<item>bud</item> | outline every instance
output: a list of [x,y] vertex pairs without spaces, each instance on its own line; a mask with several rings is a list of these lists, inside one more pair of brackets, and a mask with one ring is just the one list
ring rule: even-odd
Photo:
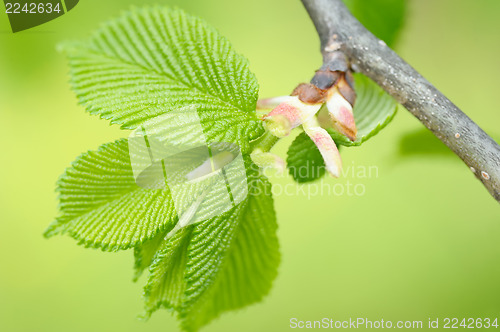
[[270,98],[260,99],[257,101],[256,108],[258,110],[272,109],[276,107],[283,102],[287,101],[289,97],[290,96],[277,96],[279,97],[274,97]]
[[309,83],[300,83],[294,90],[291,95],[294,96],[298,96],[299,100],[307,104],[314,105],[320,103],[324,103],[326,95],[326,90],[320,89],[314,85]]
[[265,121],[265,127],[275,136],[281,138],[289,135],[292,129],[290,121],[287,117],[281,114],[277,114],[272,116],[267,116],[263,118]]
[[[347,137],[352,141],[356,141],[357,133],[353,112],[353,108],[356,98],[352,74],[348,68],[347,59],[341,51],[329,53],[328,65],[324,65],[315,74],[310,83],[300,84],[293,92],[291,96],[258,100],[257,109],[268,108],[279,103],[273,110],[262,118],[269,132],[275,136],[280,137],[287,136],[291,130],[301,125],[306,133],[313,141],[319,150],[325,163],[327,171],[334,177],[339,177],[342,167],[341,157],[334,141],[325,129],[331,127]],[[250,156],[256,165],[263,166],[269,164],[281,164],[281,159],[269,153],[257,150]],[[328,112],[319,113],[317,119],[316,115],[324,103]]]
[[339,91],[337,87],[335,87],[329,90],[326,104],[332,121],[332,126],[338,131],[349,138],[351,141],[355,141],[357,134],[357,130],[354,119],[352,105],[347,100]]
[[316,114],[322,105],[321,103],[313,104],[307,104],[301,101],[298,96],[289,96],[285,101],[281,103],[269,113],[262,118],[266,121],[266,126],[272,134],[278,137],[283,137],[288,135],[290,131],[300,125],[306,120]]

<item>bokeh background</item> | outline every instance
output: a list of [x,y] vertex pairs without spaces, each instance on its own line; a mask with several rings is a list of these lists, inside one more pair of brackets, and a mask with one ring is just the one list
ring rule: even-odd
[[[289,318],[312,320],[327,317],[338,319],[362,317],[374,320],[424,320],[440,317],[500,317],[500,208],[460,160],[445,149],[405,109],[400,109],[395,119],[385,130],[361,147],[342,150],[345,165],[376,165],[379,171],[378,178],[322,179],[329,185],[348,182],[364,184],[366,192],[363,196],[337,196],[277,195],[276,200],[282,257],[279,276],[271,293],[263,302],[240,311],[226,314],[208,326],[204,331],[289,331]],[[133,252],[106,253],[81,247],[68,237],[42,238],[42,232],[57,213],[54,182],[72,160],[82,152],[127,134],[116,127],[85,113],[69,87],[66,61],[55,49],[60,40],[84,38],[103,21],[130,7],[154,2],[124,0],[104,1],[86,0],[62,17],[34,29],[12,35],[5,13],[0,17],[0,331],[176,331],[177,323],[167,311],[158,311],[146,324],[136,318],[142,311],[142,280],[132,283]],[[497,140],[500,136],[499,62],[500,44],[500,2],[496,0],[414,0],[409,3],[408,18],[397,47],[398,52]],[[217,0],[157,1],[161,4],[176,5],[206,19],[231,40],[237,50],[247,56],[259,80],[262,97],[287,94],[300,82],[307,81],[320,64],[319,43],[313,26],[299,0],[257,0],[249,1]],[[290,138],[279,143],[276,153],[285,154]],[[293,181],[289,177],[272,179],[274,183],[285,184]]]

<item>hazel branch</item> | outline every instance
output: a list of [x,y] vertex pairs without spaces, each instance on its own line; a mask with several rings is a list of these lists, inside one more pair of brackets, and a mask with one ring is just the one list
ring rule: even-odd
[[458,156],[460,157],[496,200],[500,202],[500,146],[444,95],[384,43],[367,30],[349,11],[341,0],[301,0],[309,14],[315,26],[320,38],[324,63],[322,67],[329,67],[336,58],[336,53],[343,52],[347,57],[351,66],[372,79],[401,104],[418,119]]

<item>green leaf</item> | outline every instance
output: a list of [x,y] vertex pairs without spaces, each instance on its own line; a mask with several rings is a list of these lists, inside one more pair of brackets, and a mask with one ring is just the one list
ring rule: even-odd
[[176,233],[167,241],[163,241],[153,259],[152,265],[149,267],[150,275],[147,283],[144,289],[144,293],[146,312],[145,316],[148,317],[156,310],[163,307],[177,311],[182,303],[183,295],[186,289],[186,283],[184,279],[184,272],[186,265],[188,253],[187,249],[192,231],[192,225]]
[[[380,87],[365,76],[361,74],[355,74],[355,89],[357,97],[353,110],[357,128],[357,140],[353,142],[343,135],[332,129],[327,130],[337,145],[352,146],[359,146],[378,133],[394,119],[397,109],[397,104],[395,100],[383,91]],[[292,143],[288,151],[287,166],[292,177],[298,182],[309,182],[317,179],[321,177],[325,174],[325,165],[318,149],[305,133],[301,133]]]
[[185,107],[196,108],[207,141],[231,142],[239,145],[244,153],[249,150],[248,142],[262,135],[264,129],[255,114],[258,91],[258,84],[254,75],[250,72],[248,61],[234,51],[229,42],[207,23],[180,10],[157,7],[128,11],[118,19],[108,22],[87,41],[82,43],[68,43],[61,46],[69,59],[72,86],[80,101],[90,113],[99,115],[127,129],[134,129],[147,121],[169,112],[181,110]]
[[343,0],[354,16],[370,31],[379,38],[386,42],[388,46],[393,46],[404,23],[407,4],[407,0]]
[[160,307],[175,310],[181,321],[181,328],[186,331],[195,331],[215,318],[225,311],[237,309],[259,301],[268,293],[277,274],[277,267],[280,261],[276,231],[277,227],[272,198],[270,194],[270,182],[254,173],[249,176],[250,192],[246,199],[225,214],[182,229],[160,247],[150,268],[150,278],[145,288],[146,308],[147,316]]
[[322,177],[326,171],[324,162],[320,152],[314,143],[305,132],[301,132],[295,139],[290,146],[289,150],[288,150],[286,163],[290,174],[294,180],[300,183],[313,181]]
[[[181,321],[182,328],[187,331],[196,330],[225,311],[237,309],[258,301],[268,293],[277,274],[279,255],[276,233],[277,226],[269,182],[252,169],[248,169],[248,196],[232,209],[216,217],[180,229],[169,238],[168,235],[178,220],[169,189],[155,190],[141,188],[136,184],[129,158],[129,143],[125,139],[103,145],[96,151],[90,151],[79,157],[58,181],[61,214],[46,232],[47,236],[63,233],[68,233],[84,245],[110,251],[134,247],[136,280],[148,266],[151,273],[145,290],[147,315],[161,307],[175,310]],[[217,209],[217,195],[209,201],[201,203],[199,213],[203,216],[207,210]],[[238,172],[237,168],[227,168],[227,177],[234,180],[230,172]],[[185,204],[196,204],[194,198],[188,198]],[[182,196],[196,197],[191,191]]]
[[155,256],[158,251],[162,245],[166,242],[165,239],[168,233],[169,232],[161,232],[153,238],[144,242],[143,244],[139,245],[134,248],[134,268],[135,270],[134,281],[137,281],[144,271],[150,267],[153,262]]
[[[185,181],[208,160],[196,149],[212,142],[230,142],[242,154],[248,168],[251,164],[245,155],[250,149],[249,142],[264,134],[263,127],[255,112],[259,85],[249,69],[247,60],[233,51],[228,41],[204,22],[181,11],[163,8],[148,8],[133,10],[106,24],[86,42],[65,44],[62,48],[69,58],[72,85],[80,101],[90,112],[128,129],[139,128],[148,151],[135,151],[134,140],[121,140],[103,145],[96,151],[90,151],[77,158],[57,182],[60,214],[44,234],[48,237],[65,232],[86,246],[109,251],[134,248],[136,279],[148,268],[150,275],[145,289],[146,315],[161,307],[174,310],[181,321],[181,328],[187,331],[197,330],[225,311],[237,309],[261,300],[270,290],[280,260],[276,232],[277,226],[269,182],[252,169],[247,169],[247,178],[238,167],[225,167],[221,173],[226,181],[204,196],[216,181],[202,176],[195,181]],[[173,155],[161,158],[160,168],[156,157],[165,141],[179,146],[180,159],[173,162],[173,173],[166,172]],[[223,208],[222,194],[227,195],[230,187],[229,196],[233,206],[230,210],[211,217]],[[210,156],[214,158],[224,151],[224,145],[210,145]],[[204,220],[181,228],[184,215],[186,220]],[[169,189],[170,181],[178,181],[176,189]],[[250,192],[244,197],[247,183]]]
[[357,129],[357,140],[353,142],[346,137],[331,129],[328,130],[335,142],[341,145],[348,146],[359,146],[378,133],[390,123],[394,117],[397,111],[397,102],[375,83],[362,74],[354,74],[355,84],[355,90],[357,97],[353,110],[355,120]]
[[153,237],[158,233],[172,228],[177,220],[176,212],[168,189],[160,190],[146,190],[137,185],[132,174],[127,139],[122,139],[115,142],[102,145],[97,151],[90,151],[79,156],[58,180],[57,187],[59,194],[59,204],[60,214],[44,233],[48,237],[62,233],[67,233],[85,246],[110,251],[130,248]]

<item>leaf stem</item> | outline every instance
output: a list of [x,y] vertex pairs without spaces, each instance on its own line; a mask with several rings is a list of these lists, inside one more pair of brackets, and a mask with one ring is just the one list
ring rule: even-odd
[[274,145],[278,142],[279,138],[275,136],[270,132],[267,129],[264,134],[255,140],[251,142],[251,144],[252,150],[259,149],[263,152],[269,152]]

